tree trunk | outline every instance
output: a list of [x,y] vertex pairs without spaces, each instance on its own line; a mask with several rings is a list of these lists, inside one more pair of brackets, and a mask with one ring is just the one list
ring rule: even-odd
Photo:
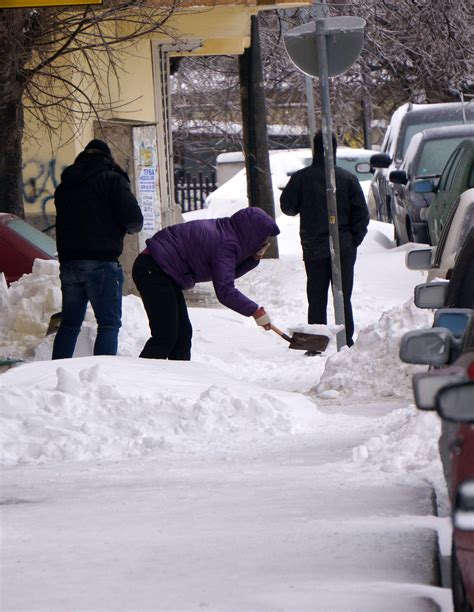
[[[251,45],[239,58],[239,69],[244,149],[247,178],[247,192],[250,206],[259,206],[275,220],[275,211],[268,148],[265,96],[260,48],[259,35],[258,16],[251,16]],[[278,244],[276,239],[272,239],[271,246],[267,252],[266,256],[272,258],[278,258]]]
[[23,127],[22,90],[14,82],[11,90],[17,89],[5,95],[6,87],[0,86],[0,133],[0,141],[2,145],[0,149],[0,211],[12,213],[24,217],[24,211],[22,189],[22,145]]
[[1,16],[0,31],[1,38],[0,45],[0,191],[0,211],[13,213],[23,218],[24,212],[22,185],[22,142],[24,127],[23,98],[24,87],[23,80],[23,68],[29,52],[25,51],[25,37],[26,23],[23,11],[8,11],[8,15]]

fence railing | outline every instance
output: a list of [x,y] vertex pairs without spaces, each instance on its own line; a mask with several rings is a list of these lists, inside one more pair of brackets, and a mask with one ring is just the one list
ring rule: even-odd
[[175,174],[175,200],[180,206],[183,213],[203,209],[206,196],[217,188],[215,172],[210,177],[204,176],[200,171],[197,176],[192,177],[188,171],[184,174]]

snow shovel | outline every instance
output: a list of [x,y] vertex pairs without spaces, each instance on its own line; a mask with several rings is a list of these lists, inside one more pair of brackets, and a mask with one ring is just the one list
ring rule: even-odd
[[62,312],[58,312],[53,314],[50,318],[50,319],[46,335],[50,335],[56,333],[60,325],[62,317]]
[[324,335],[304,333],[295,331],[291,337],[286,334],[272,324],[271,325],[271,329],[289,343],[289,348],[292,349],[308,351],[318,353],[324,352],[328,345],[329,341],[329,337]]

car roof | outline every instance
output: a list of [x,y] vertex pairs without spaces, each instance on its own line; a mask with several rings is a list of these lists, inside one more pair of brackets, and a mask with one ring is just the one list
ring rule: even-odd
[[[403,121],[410,123],[419,121],[420,115],[428,119],[431,118],[441,116],[448,118],[462,114],[463,112],[470,117],[474,117],[474,104],[468,103],[455,102],[455,103],[414,104],[406,106]],[[400,109],[404,108],[403,105]]]
[[423,140],[440,139],[465,135],[474,137],[474,124],[470,124],[460,124],[447,126],[428,128],[419,133],[422,135]]

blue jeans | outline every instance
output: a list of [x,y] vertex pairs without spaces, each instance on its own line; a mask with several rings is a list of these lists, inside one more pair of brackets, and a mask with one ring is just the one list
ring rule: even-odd
[[93,309],[98,326],[94,349],[94,355],[116,355],[118,345],[118,335],[121,323],[123,272],[119,263],[106,261],[91,260],[72,260],[60,263],[60,275],[62,295],[62,320],[54,341],[52,359],[59,359],[72,357],[76,343],[85,315],[88,302],[90,302]]

